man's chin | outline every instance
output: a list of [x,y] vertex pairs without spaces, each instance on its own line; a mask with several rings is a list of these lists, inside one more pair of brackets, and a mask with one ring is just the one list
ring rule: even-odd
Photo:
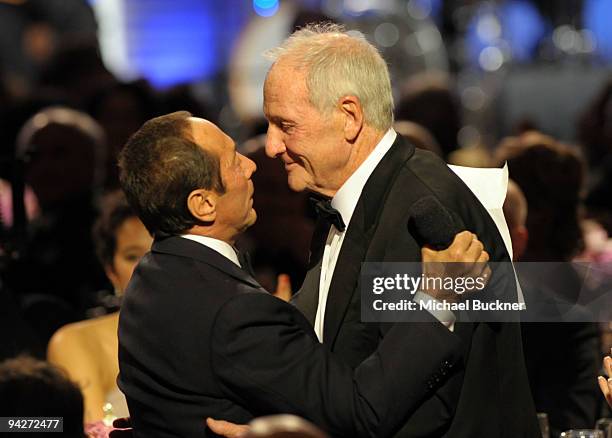
[[303,180],[298,178],[294,178],[293,179],[291,175],[289,175],[288,180],[288,185],[291,190],[295,192],[303,192],[307,190],[307,185]]
[[251,208],[243,231],[247,229],[256,223],[257,218],[257,214],[254,208]]

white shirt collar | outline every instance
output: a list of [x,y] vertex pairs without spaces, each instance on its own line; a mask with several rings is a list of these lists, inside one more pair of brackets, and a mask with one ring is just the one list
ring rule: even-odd
[[194,241],[204,245],[213,250],[217,252],[231,261],[235,264],[240,267],[241,266],[238,260],[237,254],[233,247],[228,243],[224,241],[217,239],[209,237],[198,235],[189,234],[185,234],[180,236],[180,237]]
[[397,135],[393,128],[390,128],[361,165],[356,170],[345,182],[337,192],[331,201],[332,206],[339,211],[346,226],[348,227],[353,214],[362,191],[367,181],[379,163],[394,143]]

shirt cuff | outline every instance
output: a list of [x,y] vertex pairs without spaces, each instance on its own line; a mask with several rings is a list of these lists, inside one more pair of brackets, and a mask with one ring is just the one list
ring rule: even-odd
[[[454,331],[454,324],[456,320],[456,317],[452,311],[446,309],[442,309],[441,306],[427,306],[427,311],[439,321],[452,332]],[[433,303],[441,303],[431,296],[421,291],[417,291],[414,297],[414,301],[421,303],[421,304],[430,302]]]

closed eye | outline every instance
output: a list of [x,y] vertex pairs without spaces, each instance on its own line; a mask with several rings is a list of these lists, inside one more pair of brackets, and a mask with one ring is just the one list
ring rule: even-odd
[[290,132],[291,130],[294,126],[293,124],[286,122],[281,122],[280,126],[282,131],[285,132]]

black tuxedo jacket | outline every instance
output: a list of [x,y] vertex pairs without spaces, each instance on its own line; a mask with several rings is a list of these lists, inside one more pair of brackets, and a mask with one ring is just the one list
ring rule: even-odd
[[[489,214],[464,183],[435,155],[415,148],[399,136],[376,168],[365,185],[347,230],[330,285],[324,323],[324,345],[353,367],[374,351],[390,325],[361,322],[360,279],[360,262],[415,262],[421,259],[420,248],[407,226],[411,204],[424,197],[434,195],[451,214],[462,228],[474,232],[483,243],[492,261],[510,261],[503,241]],[[464,437],[539,437],[537,421],[524,364],[519,325],[514,323],[456,323],[455,331],[463,340],[465,364],[463,372],[455,376],[415,412],[399,433],[397,437],[426,437],[433,436]],[[309,269],[300,291],[293,301],[313,324],[316,314],[322,255],[328,229],[318,228],[313,239]],[[489,285],[508,300],[516,299],[516,287],[513,279],[505,276],[494,275]],[[421,342],[433,345],[426,335]]]
[[[455,364],[460,363],[460,339],[440,324],[408,330],[401,327],[389,331],[375,353],[354,369],[333,359],[326,348],[318,342],[310,324],[297,309],[262,290],[252,277],[221,255],[201,244],[179,237],[154,241],[152,249],[137,266],[126,292],[120,315],[119,330],[119,386],[126,395],[137,437],[197,437],[214,436],[205,427],[205,418],[210,417],[246,424],[252,417],[275,413],[291,413],[307,418],[336,436],[351,437],[389,437],[432,391],[431,383],[453,374]],[[428,335],[438,348],[423,345],[419,338]]]

